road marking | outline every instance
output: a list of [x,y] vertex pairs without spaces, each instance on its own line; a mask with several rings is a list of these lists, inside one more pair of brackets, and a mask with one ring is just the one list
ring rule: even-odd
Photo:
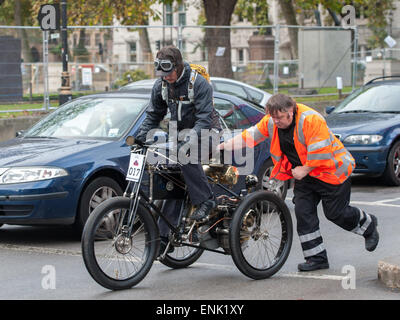
[[[361,205],[374,206],[393,207],[400,208],[400,204],[396,204],[386,203],[388,202],[399,201],[400,199],[400,198],[394,198],[392,199],[387,199],[376,201],[351,201],[350,204],[353,205]],[[288,197],[285,199],[292,202],[292,198]]]
[[[299,272],[295,272],[293,273],[283,273],[281,274],[277,273],[275,277],[295,278],[308,278],[313,279],[328,280],[332,280],[341,281],[348,278],[346,276],[330,275],[315,273],[306,272],[308,273]],[[206,263],[201,263],[197,262],[192,265],[195,266],[208,267],[214,269],[220,269],[229,271],[238,270],[233,266],[216,264]]]
[[69,256],[82,256],[81,251],[70,250],[53,248],[37,247],[19,245],[7,244],[0,244],[0,249],[4,249],[16,251],[22,251],[31,253],[46,254],[64,255]]
[[[72,250],[52,248],[38,247],[20,245],[6,244],[0,244],[0,249],[4,249],[8,250],[42,254],[48,254],[68,256],[77,256],[81,257],[82,255],[81,251],[77,250]],[[312,273],[302,273],[297,272],[293,273],[277,273],[276,278],[282,277],[283,278],[303,278],[325,280],[332,280],[341,281],[348,278],[345,276],[331,275]],[[238,269],[233,266],[227,265],[207,263],[200,262],[196,262],[191,266],[196,266],[205,268],[218,269],[228,271],[234,271]],[[153,262],[157,264],[162,264],[158,260]]]
[[297,273],[293,273],[277,274],[277,277],[282,276],[280,277],[300,278],[318,279],[323,280],[332,280],[341,281],[345,279],[348,279],[348,276],[328,275],[324,274],[310,273],[309,272],[305,273],[295,272]]
[[399,204],[395,204],[385,203],[391,201],[395,201],[399,199],[389,199],[387,200],[382,200],[373,202],[355,201],[351,201],[351,204],[365,205],[376,206],[393,207],[400,207],[400,205]]
[[[292,273],[281,273],[283,274],[278,273],[277,272],[276,277],[290,278],[307,278],[311,279],[330,280],[343,281],[341,280],[347,279],[347,276],[331,275],[306,272],[308,273],[299,272],[296,272]],[[229,271],[233,271],[237,270],[237,268],[233,266],[227,265],[204,263],[197,262],[192,265],[193,266],[206,267],[213,269],[220,269]]]

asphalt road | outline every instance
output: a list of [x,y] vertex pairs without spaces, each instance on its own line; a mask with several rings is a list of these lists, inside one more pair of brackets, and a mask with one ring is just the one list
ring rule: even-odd
[[[129,290],[114,292],[105,289],[92,280],[84,266],[80,251],[80,242],[70,228],[48,227],[4,226],[0,228],[0,278],[1,284],[0,299],[5,300],[37,299],[78,300],[188,300],[315,300],[364,300],[369,299],[400,300],[400,292],[386,287],[377,279],[377,269],[378,261],[392,256],[400,255],[400,214],[400,188],[382,186],[376,179],[354,177],[352,188],[352,204],[376,215],[379,220],[379,230],[381,238],[378,248],[371,254],[364,249],[364,238],[343,230],[327,220],[320,209],[319,215],[321,231],[328,254],[331,269],[308,273],[297,273],[297,264],[303,260],[299,239],[295,233],[291,253],[284,267],[270,279],[256,281],[246,278],[234,265],[231,257],[207,252],[191,267],[181,270],[172,270],[156,261],[150,272],[144,280],[135,287]],[[293,192],[289,191],[287,202],[295,222],[292,204],[290,200]]]

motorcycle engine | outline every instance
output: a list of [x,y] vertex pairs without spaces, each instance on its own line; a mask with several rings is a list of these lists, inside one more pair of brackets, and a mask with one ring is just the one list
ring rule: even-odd
[[230,165],[218,164],[209,164],[207,165],[203,165],[203,169],[206,175],[213,179],[216,183],[219,183],[232,186],[236,184],[238,180],[239,174],[238,169],[235,167]]
[[217,238],[211,234],[212,230],[210,230],[213,226],[209,224],[205,224],[201,226],[200,226],[197,231],[198,233],[198,237],[201,245],[207,248],[212,249],[216,249],[220,246],[219,245]]

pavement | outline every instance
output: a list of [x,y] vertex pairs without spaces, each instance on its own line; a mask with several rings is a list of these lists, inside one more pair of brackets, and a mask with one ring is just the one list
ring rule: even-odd
[[400,256],[389,257],[378,261],[378,278],[383,284],[389,288],[396,289],[400,289]]

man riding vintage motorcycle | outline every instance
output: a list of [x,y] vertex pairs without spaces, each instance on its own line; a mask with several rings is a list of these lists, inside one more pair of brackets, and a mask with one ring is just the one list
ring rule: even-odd
[[[146,141],[146,136],[151,129],[157,128],[169,110],[171,114],[171,121],[177,122],[177,128],[178,132],[184,129],[194,129],[201,145],[201,131],[205,129],[212,129],[221,130],[218,117],[213,105],[212,87],[204,77],[191,68],[189,64],[183,61],[181,53],[177,47],[168,46],[163,48],[157,53],[155,63],[156,75],[160,77],[153,86],[150,103],[147,110],[147,114],[140,131],[135,138],[140,141]],[[182,166],[181,168],[191,201],[197,208],[190,217],[194,220],[200,220],[207,216],[216,205],[213,193],[198,157],[194,162]],[[183,202],[179,200],[166,200],[162,212],[176,224],[178,216],[179,208]],[[169,228],[161,219],[159,223],[161,240],[161,253],[165,248],[168,238]],[[186,141],[179,141],[178,150]],[[208,148],[208,140],[206,143]]]

